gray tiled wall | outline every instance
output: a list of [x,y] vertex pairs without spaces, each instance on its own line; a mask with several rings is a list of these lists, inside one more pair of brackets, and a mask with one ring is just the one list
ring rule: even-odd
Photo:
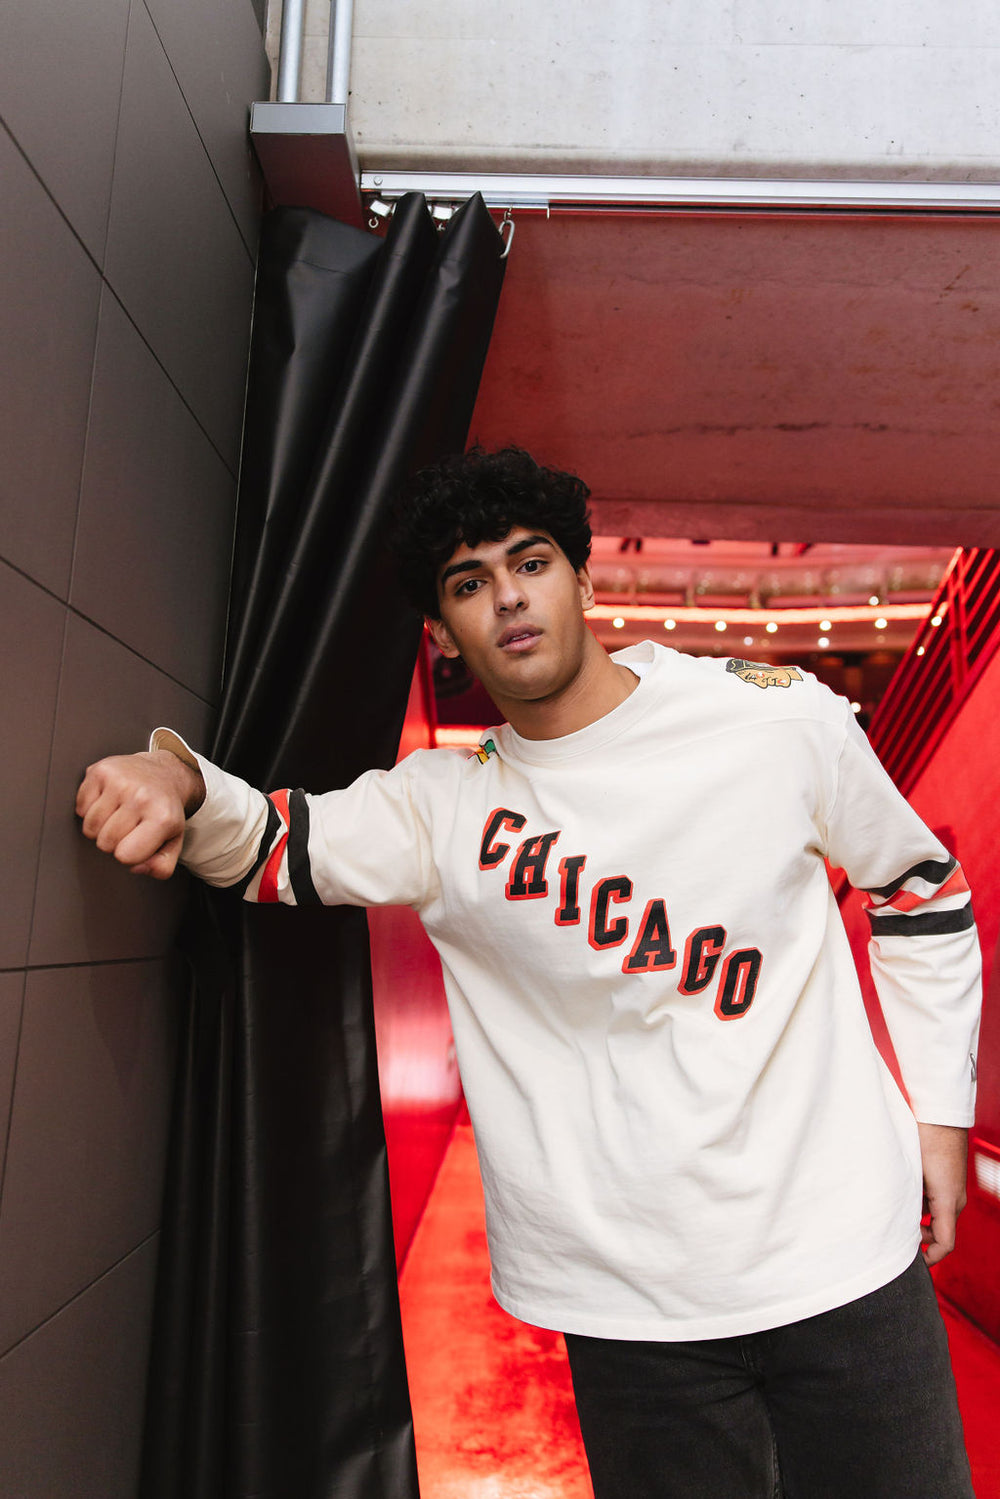
[[0,52],[0,276],[0,342],[6,367],[0,418],[0,750],[7,778],[0,957],[0,1493],[21,1499],[72,1495],[134,1499],[172,1073],[177,979],[169,954],[182,890],[129,878],[81,839],[71,805],[85,763],[105,753],[142,748],[150,726],[166,720],[202,743],[209,732],[219,687],[260,186],[247,141],[248,103],[269,97],[259,4],[247,0],[94,0],[84,8],[54,0],[10,0]]
[[90,383],[101,286],[100,272],[6,131],[0,127],[0,176],[6,207],[0,218],[0,345],[11,365],[5,371],[4,398],[0,406],[0,448],[5,456],[0,472],[0,554],[54,594],[64,597],[69,582],[77,502],[86,433]]
[[157,1243],[155,1237],[142,1244],[6,1354],[0,1364],[0,1406],[5,1440],[0,1445],[0,1492],[12,1499],[108,1499],[136,1495],[137,1434],[142,1418],[146,1356],[151,1318]]

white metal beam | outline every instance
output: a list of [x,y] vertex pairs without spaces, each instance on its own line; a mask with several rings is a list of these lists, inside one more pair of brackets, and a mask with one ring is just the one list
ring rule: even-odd
[[1000,183],[889,181],[864,181],[708,178],[664,178],[623,176],[445,173],[426,171],[363,171],[361,190],[389,200],[411,191],[422,191],[428,198],[460,201],[480,191],[489,206],[549,210],[569,207],[675,209],[787,209],[861,211],[1000,212]]

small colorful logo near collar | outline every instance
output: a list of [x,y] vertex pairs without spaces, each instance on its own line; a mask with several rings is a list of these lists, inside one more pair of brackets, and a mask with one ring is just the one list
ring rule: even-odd
[[490,755],[497,753],[495,744],[492,739],[488,739],[485,743],[479,746],[475,751],[475,757],[479,759],[480,763],[486,763]]
[[738,658],[731,658],[727,663],[726,670],[744,681],[755,685],[762,689],[772,686],[788,688],[792,682],[799,682],[803,680],[797,668],[754,662]]

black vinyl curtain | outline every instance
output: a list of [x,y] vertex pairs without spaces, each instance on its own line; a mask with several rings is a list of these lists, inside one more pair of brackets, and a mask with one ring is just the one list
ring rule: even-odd
[[[232,895],[196,888],[182,938],[191,976],[182,1032],[162,1238],[140,1496],[151,1499],[416,1499],[417,1485],[401,1337],[373,1027],[367,925],[363,910],[250,908]],[[467,202],[440,237],[421,195],[399,202],[385,240],[303,209],[277,209],[265,219],[259,258],[225,688],[213,759],[255,784],[320,790],[346,784],[367,768],[394,763],[421,624],[399,598],[381,545],[388,504],[415,468],[464,446],[503,279],[501,239],[480,197]]]

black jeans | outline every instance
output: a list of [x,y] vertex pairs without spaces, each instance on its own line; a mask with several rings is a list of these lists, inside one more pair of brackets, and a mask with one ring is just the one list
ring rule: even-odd
[[842,1307],[789,1325],[745,1336],[681,1343],[615,1341],[567,1335],[566,1340],[580,1421],[597,1499],[969,1499],[973,1494],[944,1330],[928,1270],[920,1254],[908,1270],[880,1290]]

